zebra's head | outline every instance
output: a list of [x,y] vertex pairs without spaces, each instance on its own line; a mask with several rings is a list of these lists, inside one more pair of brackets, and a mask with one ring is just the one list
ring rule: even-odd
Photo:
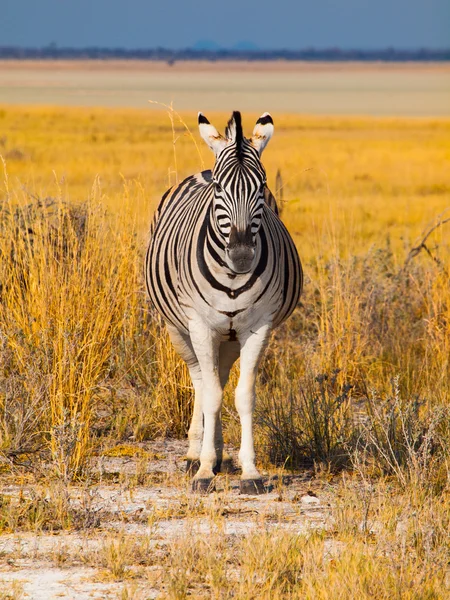
[[264,193],[266,182],[266,172],[259,158],[273,133],[273,120],[269,113],[264,113],[257,121],[250,140],[243,136],[241,117],[240,112],[235,111],[228,123],[223,137],[201,112],[198,116],[200,133],[202,137],[215,154],[216,160],[213,172],[214,202],[214,213],[218,231],[224,239],[226,261],[230,269],[236,273],[246,273],[251,271],[255,259],[256,237],[260,227],[264,202]]

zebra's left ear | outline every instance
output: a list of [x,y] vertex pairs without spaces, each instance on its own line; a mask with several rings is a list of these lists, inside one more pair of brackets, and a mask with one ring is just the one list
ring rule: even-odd
[[200,111],[198,114],[198,120],[200,135],[215,154],[217,156],[222,149],[227,145],[227,141],[208,120]]
[[257,120],[253,133],[251,140],[251,144],[255,147],[260,155],[261,155],[265,147],[272,136],[274,131],[273,119],[270,114],[266,112]]

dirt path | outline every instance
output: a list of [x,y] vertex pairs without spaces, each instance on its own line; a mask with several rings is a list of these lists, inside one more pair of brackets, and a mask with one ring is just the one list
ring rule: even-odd
[[[183,472],[185,443],[161,441],[145,446],[145,452],[131,457],[106,457],[98,463],[100,482],[84,487],[70,487],[70,506],[86,516],[86,527],[52,531],[18,531],[0,535],[0,592],[15,584],[22,594],[10,597],[48,600],[59,598],[83,599],[92,598],[123,598],[133,584],[133,577],[111,577],[111,550],[116,540],[123,540],[125,556],[127,540],[145,544],[148,553],[164,552],[167,546],[183,539],[210,536],[218,533],[227,537],[244,536],[253,531],[285,530],[302,535],[310,530],[327,528],[330,516],[329,495],[323,488],[316,494],[307,475],[266,474],[268,494],[253,497],[239,494],[239,478],[237,474],[217,477],[217,491],[209,496],[199,496],[191,494],[189,483]],[[20,487],[10,482],[0,492],[2,497],[12,499],[33,494],[33,488]],[[158,579],[158,562],[155,558],[155,582],[144,582],[145,598],[159,598]],[[138,570],[139,558],[122,556],[131,570]],[[139,485],[139,478],[147,477],[145,485]]]

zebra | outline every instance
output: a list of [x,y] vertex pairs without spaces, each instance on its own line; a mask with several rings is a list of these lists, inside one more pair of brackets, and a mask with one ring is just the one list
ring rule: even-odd
[[255,385],[258,366],[272,331],[292,313],[300,297],[303,277],[301,263],[293,241],[277,214],[276,203],[266,184],[266,172],[259,158],[275,130],[270,113],[264,113],[257,121],[250,139],[244,138],[240,111],[234,111],[222,136],[201,112],[197,115],[200,135],[215,155],[215,168],[188,177],[164,194],[154,216],[145,263],[146,287],[152,303],[164,320],[174,347],[187,364],[194,388],[193,416],[188,434],[187,470],[193,473],[192,491],[205,493],[214,489],[213,478],[220,469],[223,456],[221,409],[224,388],[234,363],[240,356],[240,376],[235,392],[235,402],[241,425],[239,460],[242,471],[240,491],[246,494],[258,494],[266,491],[256,466],[253,436],[253,416],[255,401]]

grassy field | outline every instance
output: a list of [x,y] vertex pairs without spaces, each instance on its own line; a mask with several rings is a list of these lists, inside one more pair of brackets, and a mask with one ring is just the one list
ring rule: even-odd
[[[164,542],[162,549],[141,554],[148,536],[139,548],[128,533],[106,539],[100,549],[80,557],[52,555],[53,564],[80,562],[103,569],[112,580],[125,581],[120,598],[146,598],[149,585],[160,590],[161,597],[280,598],[447,598],[449,593],[450,353],[450,221],[450,119],[404,119],[275,115],[275,136],[263,157],[273,192],[280,172],[277,194],[283,209],[282,217],[295,239],[306,275],[304,295],[292,318],[275,333],[260,372],[256,429],[258,459],[267,475],[308,473],[310,485],[328,499],[330,515],[325,529],[300,535],[282,530],[231,537],[224,534],[223,495],[200,508],[186,496],[177,509],[156,515],[145,505],[146,520],[203,518],[215,533],[206,540],[193,534]],[[96,529],[89,503],[75,495],[100,483],[95,463],[119,443],[133,455],[160,437],[183,439],[188,427],[192,391],[184,367],[169,345],[161,323],[150,309],[143,290],[142,260],[152,213],[165,189],[193,172],[211,167],[214,159],[197,135],[195,113],[154,110],[24,107],[0,106],[0,148],[4,169],[0,191],[0,450],[3,485],[0,495],[0,529],[4,534],[21,531]],[[239,431],[230,388],[226,390],[224,417],[227,443],[235,448]],[[115,482],[135,489],[157,485],[142,472]],[[284,494],[294,506],[297,498],[281,482],[273,506]],[[19,582],[5,591],[2,599],[24,597]],[[209,119],[222,129],[229,115],[208,112]],[[257,114],[244,114],[244,126],[249,134]],[[165,482],[182,493],[183,479]]]

